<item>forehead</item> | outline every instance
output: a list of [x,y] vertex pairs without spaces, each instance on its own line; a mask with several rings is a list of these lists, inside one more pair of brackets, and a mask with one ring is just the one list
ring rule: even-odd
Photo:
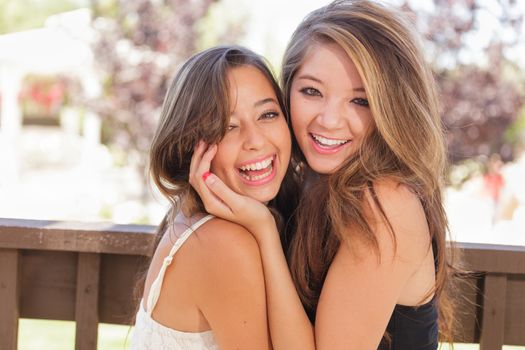
[[355,64],[342,47],[335,43],[316,43],[310,46],[296,75],[299,79],[303,75],[310,75],[320,80],[324,83],[336,83],[340,82],[346,84],[350,84],[352,88],[361,87],[363,83]]
[[275,92],[270,81],[267,76],[256,67],[249,65],[242,66],[231,68],[228,73],[229,91],[230,100],[233,108],[240,103],[248,103],[253,104],[255,101],[266,98],[275,98]]

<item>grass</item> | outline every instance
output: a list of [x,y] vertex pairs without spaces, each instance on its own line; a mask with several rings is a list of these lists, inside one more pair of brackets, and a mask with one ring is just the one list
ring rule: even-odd
[[[75,322],[71,321],[39,320],[29,319],[19,319],[18,350],[50,349],[51,350],[69,350],[74,349],[75,333]],[[128,326],[105,324],[99,324],[98,343],[98,349],[109,350],[124,350],[129,348],[130,344],[131,334],[128,334],[132,328]]]
[[[75,323],[71,321],[37,320],[30,319],[20,319],[19,323],[18,350],[50,349],[48,350],[69,350],[74,349],[75,329]],[[105,324],[99,324],[98,349],[109,350],[124,350],[129,349],[131,336],[130,331],[133,327],[119,325]],[[456,344],[453,350],[479,350],[479,344]],[[524,346],[504,346],[502,350],[525,350]],[[444,345],[441,350],[449,350],[448,346]]]

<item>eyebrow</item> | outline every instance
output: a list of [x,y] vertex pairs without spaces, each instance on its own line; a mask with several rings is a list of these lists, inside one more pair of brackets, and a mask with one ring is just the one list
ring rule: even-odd
[[[305,74],[300,76],[296,79],[307,80],[311,80],[321,84],[323,84],[323,81],[313,76],[308,74]],[[366,92],[365,88],[363,87],[358,87],[351,89],[356,92]]]
[[254,103],[254,107],[258,107],[265,104],[273,102],[274,103],[278,104],[276,100],[273,98],[266,98],[264,99],[263,99]]

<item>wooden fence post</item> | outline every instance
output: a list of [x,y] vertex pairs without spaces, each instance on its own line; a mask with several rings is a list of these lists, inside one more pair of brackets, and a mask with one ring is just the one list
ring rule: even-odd
[[18,337],[18,321],[20,314],[20,275],[19,252],[15,249],[0,249],[0,348],[7,350],[16,350]]
[[75,350],[93,350],[97,349],[98,328],[99,315],[98,310],[99,285],[100,267],[100,254],[96,253],[79,253],[78,257],[77,278],[77,286],[75,312],[76,329],[75,346]]
[[484,298],[483,307],[482,326],[480,344],[480,350],[501,350],[504,342],[505,316],[506,295],[507,277],[505,274],[487,273],[485,277]]

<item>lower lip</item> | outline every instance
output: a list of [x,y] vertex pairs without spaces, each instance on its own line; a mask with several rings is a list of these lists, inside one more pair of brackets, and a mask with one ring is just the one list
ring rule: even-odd
[[308,136],[313,148],[317,153],[325,155],[329,155],[337,153],[350,143],[352,141],[349,141],[346,143],[336,147],[326,148],[320,146],[313,138],[310,134]]
[[274,179],[276,175],[277,164],[277,159],[275,156],[273,160],[272,170],[270,174],[266,177],[258,180],[252,181],[247,179],[242,175],[240,174],[239,169],[237,172],[243,183],[244,183],[251,186],[259,186],[264,185],[270,182]]

